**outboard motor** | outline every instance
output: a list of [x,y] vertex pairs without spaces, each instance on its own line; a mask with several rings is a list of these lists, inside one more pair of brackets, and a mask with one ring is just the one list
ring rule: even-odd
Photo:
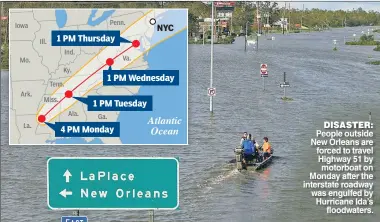
[[243,156],[244,150],[240,147],[236,148],[235,149],[235,154],[236,164],[237,168],[239,171],[243,169]]

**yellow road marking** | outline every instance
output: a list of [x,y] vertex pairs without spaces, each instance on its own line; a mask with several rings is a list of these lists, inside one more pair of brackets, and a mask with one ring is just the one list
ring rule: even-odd
[[45,105],[44,103],[38,111],[36,117],[36,121],[39,122],[38,119],[38,115]]
[[[122,70],[123,70],[129,66],[133,63],[139,58],[161,43],[173,37],[178,34],[187,29],[187,26],[184,27],[184,28],[169,36],[163,39],[156,43],[147,50],[143,52],[143,53],[128,64],[121,69]],[[79,101],[75,101],[75,102],[65,109],[51,118],[48,122],[50,122],[60,115],[60,114],[64,112],[76,104]],[[84,94],[81,96],[85,96],[86,95],[92,90],[96,87],[103,83],[103,81],[101,81],[90,89]]]

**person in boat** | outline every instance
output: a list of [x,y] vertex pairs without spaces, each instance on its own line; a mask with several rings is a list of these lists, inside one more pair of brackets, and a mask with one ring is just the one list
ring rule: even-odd
[[256,158],[256,162],[262,162],[262,153],[260,151],[260,147],[256,140],[254,138],[252,141],[254,145],[254,151],[255,155],[254,155]]
[[243,149],[243,143],[246,139],[247,141],[247,132],[244,132],[240,142],[240,145]]
[[251,139],[251,135],[249,134],[246,139],[246,140],[243,141],[243,148],[244,152],[243,159],[245,163],[248,161],[252,161],[254,158],[254,147],[253,143]]
[[263,143],[264,141],[262,148],[263,146],[264,158],[264,159],[268,159],[266,158],[270,157],[271,153],[271,146],[268,140],[268,137],[264,137],[263,139],[264,139]]

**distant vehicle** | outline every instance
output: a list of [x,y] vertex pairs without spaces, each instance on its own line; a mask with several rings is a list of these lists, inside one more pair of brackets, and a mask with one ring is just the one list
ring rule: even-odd
[[253,45],[257,44],[256,43],[256,41],[254,40],[247,40],[247,44],[248,46]]

